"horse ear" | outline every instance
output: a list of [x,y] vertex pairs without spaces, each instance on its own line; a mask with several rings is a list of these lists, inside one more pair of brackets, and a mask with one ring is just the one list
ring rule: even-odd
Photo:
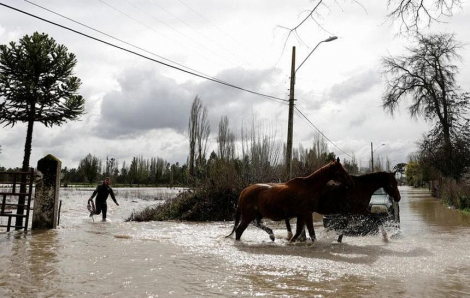
[[336,162],[339,163],[340,163],[340,158],[338,156]]

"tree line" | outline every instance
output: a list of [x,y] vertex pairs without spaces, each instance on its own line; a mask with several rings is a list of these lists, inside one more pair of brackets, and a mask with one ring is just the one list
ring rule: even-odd
[[72,168],[64,167],[61,172],[61,183],[65,186],[76,184],[89,184],[98,183],[106,177],[110,177],[114,184],[137,186],[146,185],[161,186],[177,186],[186,185],[187,175],[187,166],[178,164],[180,163],[171,164],[162,158],[158,157],[146,158],[142,156],[133,157],[130,163],[123,161],[121,165],[117,159],[108,157],[103,161],[90,153],[85,158],[81,159],[77,168]]

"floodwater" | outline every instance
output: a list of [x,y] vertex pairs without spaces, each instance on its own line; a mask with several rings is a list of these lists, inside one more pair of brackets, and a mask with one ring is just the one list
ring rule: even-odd
[[262,230],[250,226],[244,233],[240,242],[224,237],[231,231],[233,222],[200,223],[174,222],[159,222],[139,223],[123,221],[134,211],[155,203],[154,194],[163,190],[142,190],[141,195],[135,190],[118,190],[119,208],[109,199],[108,206],[110,222],[100,222],[96,215],[94,223],[86,211],[86,201],[92,190],[61,190],[62,208],[59,229],[39,232],[20,232],[0,233],[0,297],[249,297],[253,296],[274,297],[470,297],[470,216],[447,208],[430,196],[427,190],[401,187],[401,231],[390,230],[386,239],[381,235],[361,237],[344,237],[342,244],[336,243],[336,234],[323,229],[319,220],[315,224],[318,241],[292,244],[285,240],[286,232],[282,224],[270,223],[278,239],[273,243]]

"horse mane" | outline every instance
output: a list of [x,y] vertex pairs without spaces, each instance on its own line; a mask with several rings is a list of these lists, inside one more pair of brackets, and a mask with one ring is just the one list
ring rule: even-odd
[[352,178],[355,183],[355,187],[357,191],[365,192],[371,191],[371,194],[377,189],[382,185],[382,186],[389,183],[390,176],[394,174],[390,172],[381,171],[383,172],[375,172],[357,176],[351,175]]
[[384,171],[380,172],[377,172],[369,173],[361,175],[351,175],[354,181],[363,181],[361,180],[370,181],[383,181],[383,179],[388,179],[391,173],[389,172]]
[[306,179],[310,179],[318,177],[316,176],[321,176],[324,172],[330,169],[331,167],[336,165],[336,162],[334,161],[332,161],[318,169],[311,174],[306,177],[304,178]]
[[303,177],[296,177],[291,179],[284,184],[289,185],[287,184],[291,185],[297,183],[301,183],[299,182],[318,178],[318,176],[322,176],[322,173],[329,169],[329,168],[335,164],[335,162],[333,161],[321,167],[315,171],[311,174],[307,176]]

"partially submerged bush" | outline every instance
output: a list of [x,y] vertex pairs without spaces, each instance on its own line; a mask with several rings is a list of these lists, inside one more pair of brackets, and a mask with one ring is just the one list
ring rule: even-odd
[[463,182],[458,183],[454,180],[448,180],[443,183],[441,192],[441,196],[444,202],[449,205],[458,208],[458,209],[470,211],[470,185]]
[[170,199],[160,205],[148,207],[139,212],[132,214],[128,221],[153,221],[176,220],[201,221],[213,221],[232,220],[235,212],[240,192],[248,185],[257,182],[261,183],[272,182],[278,182],[279,173],[270,168],[263,171],[256,171],[249,163],[238,160],[228,161],[217,159],[209,160],[208,169],[208,178],[197,180],[198,186],[191,190],[180,193],[176,198]]
[[160,205],[148,207],[139,212],[132,214],[128,221],[154,221],[177,220],[200,221],[213,221],[232,220],[239,193],[235,190],[231,189],[227,189],[223,191],[204,188],[200,188],[195,190],[190,190],[183,192],[176,197],[168,200],[164,203]]

